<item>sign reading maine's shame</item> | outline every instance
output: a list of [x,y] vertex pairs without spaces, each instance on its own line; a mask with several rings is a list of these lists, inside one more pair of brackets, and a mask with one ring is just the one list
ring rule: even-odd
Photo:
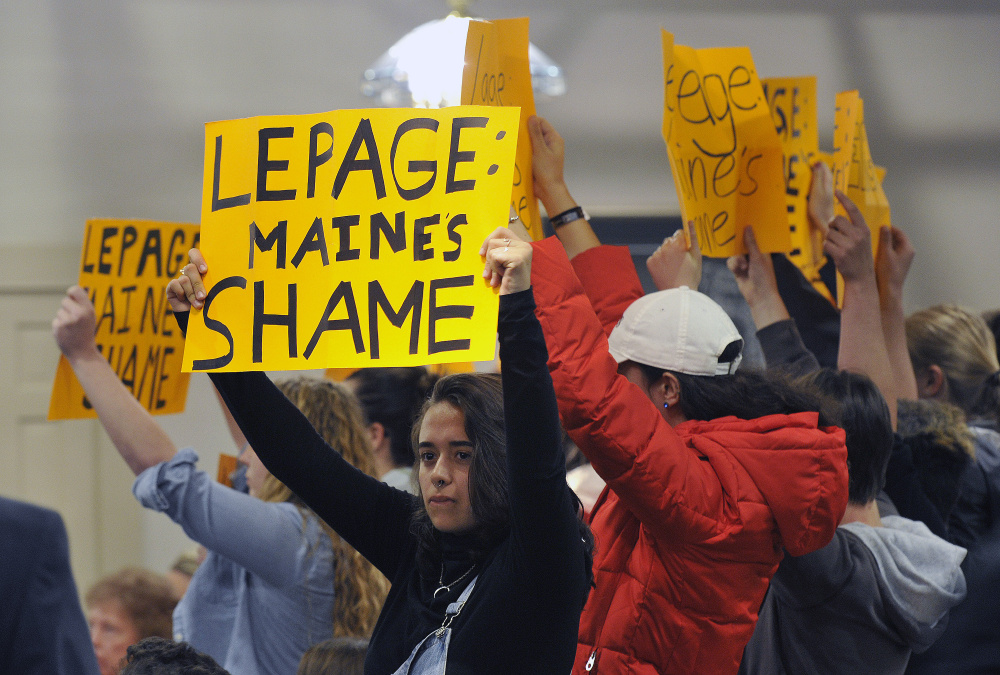
[[206,277],[207,294],[202,311],[193,311],[184,356],[184,370],[284,370],[328,367],[395,366],[493,359],[498,295],[482,277],[481,243],[493,229],[507,223],[519,114],[518,108],[461,106],[436,110],[347,110],[311,115],[261,117],[207,124],[201,249],[209,267]]

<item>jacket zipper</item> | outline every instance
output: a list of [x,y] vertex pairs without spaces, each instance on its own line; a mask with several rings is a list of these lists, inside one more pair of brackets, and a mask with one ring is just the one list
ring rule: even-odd
[[597,649],[595,648],[591,654],[585,666],[585,671],[590,672],[593,668],[595,664],[596,658]]

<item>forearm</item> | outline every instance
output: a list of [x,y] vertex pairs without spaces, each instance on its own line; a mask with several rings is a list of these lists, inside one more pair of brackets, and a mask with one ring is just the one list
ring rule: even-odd
[[[580,218],[574,221],[562,225],[555,229],[556,235],[562,243],[570,259],[587,250],[601,245],[601,243],[586,219]],[[549,191],[539,195],[547,214],[550,218],[573,208],[578,205],[569,192],[564,182],[560,183]]]
[[819,370],[821,366],[813,353],[808,350],[801,337],[793,320],[789,318],[782,321],[777,321],[757,330],[757,337],[763,351],[767,369],[780,369],[792,375],[802,375]]
[[874,273],[850,280],[845,280],[843,309],[841,316],[841,330],[838,357],[838,368],[863,374],[869,377],[879,389],[888,404],[893,430],[896,426],[896,391],[893,373],[884,339],[873,339],[873,336],[883,336],[881,313]]
[[504,396],[505,420],[510,470],[519,479],[529,477],[531,483],[566,471],[562,456],[562,440],[555,394],[547,366],[547,352],[540,324],[534,314],[535,305],[530,290],[501,297],[500,321],[498,327]]
[[778,322],[788,320],[791,318],[783,301],[777,291],[772,294],[748,304],[750,308],[753,320],[758,331]]
[[118,451],[133,473],[137,475],[149,467],[170,459],[176,454],[176,448],[169,437],[118,378],[115,372],[96,349],[90,353],[75,356],[69,361],[99,419]]
[[905,316],[902,303],[902,295],[901,290],[884,290],[880,294],[881,319],[884,338],[895,383],[897,398],[913,400],[918,398],[915,375],[908,351],[905,328]]

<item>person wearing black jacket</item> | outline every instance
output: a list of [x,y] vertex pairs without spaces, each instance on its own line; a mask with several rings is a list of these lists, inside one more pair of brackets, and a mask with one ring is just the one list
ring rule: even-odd
[[[500,292],[499,336],[503,389],[495,375],[459,374],[440,379],[414,428],[420,495],[415,497],[360,473],[329,448],[263,373],[214,373],[210,375],[246,436],[267,468],[390,579],[393,585],[371,639],[365,674],[417,673],[456,674],[569,672],[574,659],[579,618],[590,586],[593,539],[578,515],[580,502],[566,484],[556,401],[546,364],[547,353],[530,286],[531,247],[502,227],[489,236],[481,252],[487,262],[484,275]],[[199,251],[191,251],[191,263],[167,288],[168,301],[184,328],[188,306],[200,307],[206,294],[200,278],[208,269]]]

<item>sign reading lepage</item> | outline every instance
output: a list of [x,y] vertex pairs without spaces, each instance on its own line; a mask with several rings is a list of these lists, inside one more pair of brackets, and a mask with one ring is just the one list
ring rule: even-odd
[[507,223],[519,117],[519,108],[459,106],[437,110],[390,109],[337,111],[311,115],[262,117],[207,124],[201,248],[208,264],[204,310],[193,312],[183,361],[185,370],[286,370],[334,367],[397,366],[493,359],[498,297],[481,275],[480,245],[492,230]]

